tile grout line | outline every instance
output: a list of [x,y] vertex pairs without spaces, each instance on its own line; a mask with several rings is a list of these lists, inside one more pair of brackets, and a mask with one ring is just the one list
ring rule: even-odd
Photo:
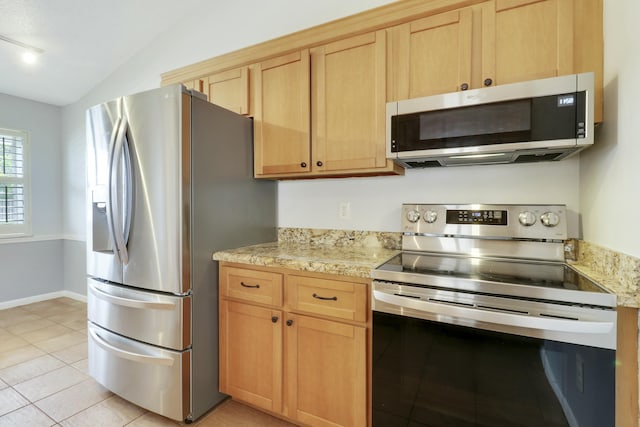
[[[49,356],[62,363],[62,367],[37,375],[19,383],[11,385],[7,383],[7,387],[24,399],[28,403],[0,416],[1,418],[29,406],[33,406],[37,410],[43,414],[52,422],[54,426],[61,426],[61,422],[89,408],[85,408],[67,417],[59,422],[53,418],[37,405],[37,403],[56,394],[69,389],[92,378],[78,368],[71,365],[82,360],[82,359],[69,363],[53,354],[54,352],[46,350],[36,344],[62,336],[58,335],[36,342],[32,342],[22,338],[22,335],[9,331],[5,326],[4,330],[10,335],[25,340],[28,344],[8,351],[13,351],[25,347],[32,346],[43,352],[44,354],[4,367],[3,369],[14,367],[23,363],[27,363],[40,357]],[[58,370],[66,368],[69,367],[86,375],[86,378],[79,382],[63,388],[33,401],[18,390],[15,386]],[[70,331],[63,334],[75,332],[81,332],[62,324],[60,321],[52,320],[37,313],[37,310],[24,310],[25,314],[35,316],[38,318],[29,321],[47,320],[56,325],[62,326]],[[29,333],[41,330],[52,326],[44,326],[43,328],[38,328],[23,333]],[[69,312],[82,312],[83,308],[74,309]],[[95,406],[113,395],[112,393],[110,396],[90,406]],[[64,312],[51,315],[51,316],[57,316],[65,313]],[[17,325],[24,322],[18,322],[10,326]],[[55,351],[63,351],[64,347]],[[84,314],[85,319],[87,314]]]

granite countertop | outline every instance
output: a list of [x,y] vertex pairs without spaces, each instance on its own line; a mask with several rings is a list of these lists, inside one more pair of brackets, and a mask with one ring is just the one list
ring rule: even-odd
[[[267,243],[220,251],[213,253],[213,260],[248,264],[260,266],[285,268],[302,271],[326,273],[365,278],[371,278],[371,271],[400,252],[400,233],[373,232],[284,228],[279,230],[277,242]],[[623,307],[640,308],[640,259],[599,247],[584,241],[579,242],[577,261],[569,262],[572,267],[617,296],[617,305]]]
[[361,247],[324,245],[279,241],[220,251],[213,253],[213,260],[256,265],[260,266],[285,268],[302,271],[326,273],[365,278],[371,278],[371,270],[375,268],[400,252],[399,250],[389,249],[382,247]]
[[640,294],[636,286],[630,286],[624,282],[615,277],[610,276],[597,272],[592,266],[579,263],[570,262],[570,265],[579,272],[595,282],[603,288],[616,295],[617,305],[621,307],[640,308]]

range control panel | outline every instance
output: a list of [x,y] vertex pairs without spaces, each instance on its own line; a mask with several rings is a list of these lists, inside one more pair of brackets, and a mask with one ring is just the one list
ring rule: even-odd
[[461,210],[454,209],[446,211],[446,224],[482,224],[503,225],[507,225],[507,211],[501,210]]
[[567,238],[566,205],[495,205],[479,204],[459,205],[413,204],[402,204],[402,232],[406,234],[430,235],[460,237],[518,239],[563,240]]

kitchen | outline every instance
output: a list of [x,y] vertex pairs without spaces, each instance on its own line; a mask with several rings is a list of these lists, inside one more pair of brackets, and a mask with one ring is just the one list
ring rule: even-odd
[[[404,176],[351,179],[280,181],[278,185],[278,227],[384,231],[398,232],[399,205],[409,201],[442,202],[479,200],[486,203],[562,203],[567,205],[571,216],[569,235],[623,254],[638,257],[637,235],[631,215],[618,217],[604,226],[602,218],[610,218],[610,212],[634,211],[638,202],[630,197],[637,179],[627,163],[638,157],[630,134],[635,128],[631,114],[632,97],[639,92],[633,77],[639,65],[628,47],[638,40],[633,31],[633,23],[640,15],[632,2],[611,2],[605,2],[605,120],[598,130],[596,144],[577,157],[556,163],[486,166],[472,166],[462,169],[409,170]],[[242,34],[252,38],[238,45],[214,46],[208,52],[191,42],[178,46],[180,40],[227,39],[215,31],[225,32],[223,24],[246,28],[246,16],[237,19],[243,24],[223,23],[218,27],[176,25],[172,32],[153,42],[138,55],[79,101],[59,109],[29,104],[23,100],[3,97],[3,114],[36,117],[43,109],[47,118],[59,116],[45,130],[60,136],[59,147],[47,147],[49,158],[58,159],[58,166],[48,176],[62,182],[61,187],[53,192],[42,192],[45,199],[34,199],[34,235],[42,236],[37,242],[1,245],[0,250],[11,252],[1,257],[17,267],[41,251],[43,271],[47,265],[51,273],[46,280],[34,270],[34,289],[11,289],[7,301],[63,290],[85,295],[84,264],[84,166],[84,112],[86,108],[115,96],[158,86],[160,74],[179,67],[320,23],[322,13],[328,14],[324,20],[330,20],[357,12],[337,2],[332,8],[318,6],[323,12],[309,13],[309,7],[290,10],[287,20],[275,15],[270,23],[258,22]],[[2,123],[4,127],[33,128],[33,124]],[[11,271],[7,275],[14,282],[25,273]],[[349,214],[339,215],[340,205],[347,203]],[[369,9],[378,5],[367,1],[360,9]],[[38,212],[48,212],[45,218],[38,219]],[[24,123],[26,119],[20,116],[15,123]],[[273,30],[276,22],[279,33],[268,33]],[[220,12],[211,10],[209,14],[213,17]],[[127,78],[135,70],[136,79]],[[293,13],[299,13],[299,19],[292,19]],[[62,273],[56,266],[65,265]],[[303,20],[319,19],[314,23]],[[50,252],[56,257],[52,263]]]

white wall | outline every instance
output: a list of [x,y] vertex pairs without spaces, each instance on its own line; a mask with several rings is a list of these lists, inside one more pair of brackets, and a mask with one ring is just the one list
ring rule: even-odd
[[[564,161],[514,165],[474,166],[406,170],[405,176],[294,181],[283,181],[279,183],[279,201],[278,205],[279,225],[283,227],[301,227],[330,228],[351,230],[400,231],[400,207],[402,203],[537,203],[566,204],[570,223],[569,236],[579,237],[578,222],[579,197],[578,192],[579,160],[571,158]],[[339,218],[339,207],[342,202],[350,203],[351,219],[347,220]]]
[[25,298],[62,290],[63,282],[62,217],[61,201],[62,197],[60,165],[62,160],[61,151],[61,108],[0,93],[0,128],[19,129],[30,133],[31,174],[32,232],[33,236],[7,240],[0,239],[0,291],[0,302]]
[[580,182],[581,201],[580,208],[583,220],[584,240],[640,258],[640,171],[640,32],[637,27],[640,20],[640,3],[636,0],[604,0],[604,13],[604,78],[605,90],[604,121],[597,133],[597,145],[584,153],[581,161]]

